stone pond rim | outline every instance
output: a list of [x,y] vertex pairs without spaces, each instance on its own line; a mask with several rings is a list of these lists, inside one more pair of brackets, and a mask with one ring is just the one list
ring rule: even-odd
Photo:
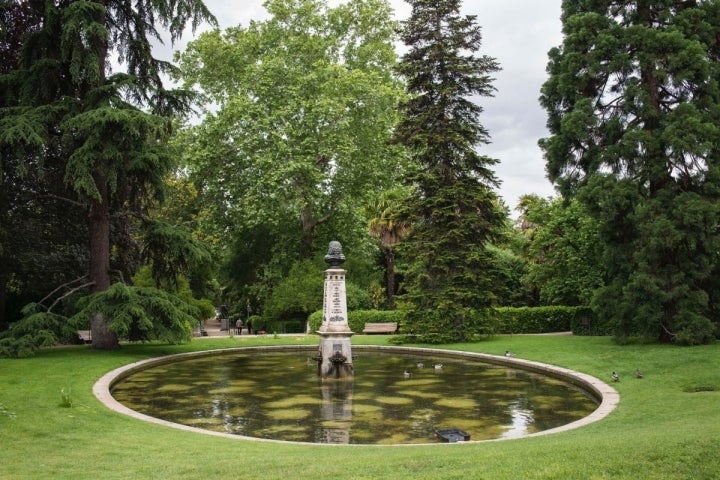
[[[319,445],[337,448],[346,447],[403,447],[464,444],[505,441],[510,441],[516,438],[501,438],[484,440],[444,443],[398,444],[391,445],[312,443],[260,438],[207,430],[180,424],[143,414],[129,408],[116,400],[111,394],[113,386],[127,377],[139,371],[152,367],[180,360],[210,356],[217,356],[249,351],[285,352],[296,351],[315,351],[317,347],[313,346],[284,345],[280,346],[242,347],[175,354],[147,359],[128,364],[106,373],[93,385],[93,393],[98,400],[114,411],[137,419],[178,429],[192,432],[238,440],[305,445]],[[587,416],[567,424],[522,436],[518,438],[527,438],[563,432],[594,423],[608,416],[619,403],[619,394],[613,387],[595,377],[561,367],[518,358],[479,353],[415,347],[358,345],[354,348],[360,351],[379,351],[389,353],[419,354],[455,358],[467,358],[491,364],[508,366],[562,380],[583,389],[599,403],[596,409]]]

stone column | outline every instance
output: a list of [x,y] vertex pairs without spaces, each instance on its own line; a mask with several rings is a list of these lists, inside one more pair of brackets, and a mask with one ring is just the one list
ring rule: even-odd
[[323,311],[323,322],[321,326],[321,331],[330,332],[334,331],[343,332],[349,331],[349,325],[347,319],[347,309],[345,285],[345,270],[338,268],[330,268],[325,271]]
[[347,305],[345,287],[345,270],[339,267],[345,260],[340,243],[333,240],[330,244],[325,260],[329,267],[325,272],[323,308],[323,320],[318,333],[320,337],[319,366],[320,374],[323,379],[330,378],[352,378],[353,370],[350,338],[353,334],[349,327],[347,316]]

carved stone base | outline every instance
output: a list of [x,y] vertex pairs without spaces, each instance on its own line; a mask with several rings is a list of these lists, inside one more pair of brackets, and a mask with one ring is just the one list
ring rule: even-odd
[[349,331],[342,333],[337,332],[329,333],[319,331],[320,339],[319,364],[318,363],[320,378],[327,379],[353,379],[353,374],[352,355],[350,338],[354,333]]

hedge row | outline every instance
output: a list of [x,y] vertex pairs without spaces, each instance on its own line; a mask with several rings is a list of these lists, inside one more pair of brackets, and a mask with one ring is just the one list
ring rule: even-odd
[[544,306],[542,307],[503,307],[496,309],[500,333],[546,333],[566,331],[571,331],[575,334],[582,335],[588,335],[592,327],[593,319],[593,314],[590,308],[586,307]]
[[[565,331],[571,331],[577,335],[595,335],[608,333],[599,328],[596,324],[592,310],[588,307],[543,306],[545,307],[502,307],[495,309],[497,334],[526,333],[545,333]],[[348,323],[352,332],[362,332],[365,323],[397,322],[400,327],[398,333],[402,333],[403,316],[401,311],[360,310],[348,312]],[[322,323],[322,311],[317,311],[309,316],[311,331],[316,332]]]

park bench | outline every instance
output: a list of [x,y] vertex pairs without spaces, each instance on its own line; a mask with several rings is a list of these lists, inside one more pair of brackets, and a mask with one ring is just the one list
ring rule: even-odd
[[364,334],[393,334],[397,332],[398,326],[398,322],[389,322],[385,323],[365,323],[363,331]]
[[77,330],[78,338],[84,342],[85,343],[90,343],[92,340],[91,330]]

